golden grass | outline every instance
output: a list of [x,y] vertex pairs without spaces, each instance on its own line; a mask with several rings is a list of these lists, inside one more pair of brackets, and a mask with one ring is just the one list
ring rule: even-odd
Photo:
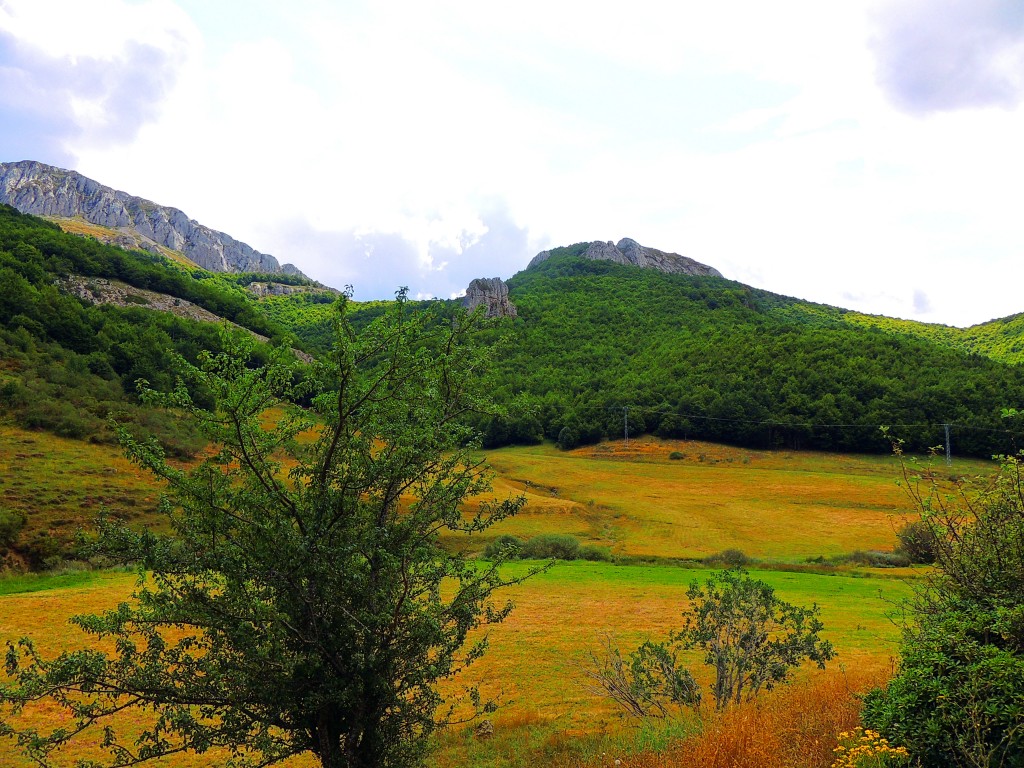
[[[628,450],[621,441],[562,452],[551,446],[503,449],[488,453],[488,461],[497,474],[495,495],[523,492],[529,500],[523,514],[492,529],[491,534],[531,535],[541,532],[572,533],[587,542],[611,547],[618,554],[693,559],[734,547],[753,557],[790,561],[870,549],[891,550],[895,543],[894,530],[913,512],[905,494],[897,485],[898,465],[893,457],[854,456],[806,452],[770,452],[731,448],[703,443],[644,438],[630,441]],[[983,462],[957,462],[957,472],[984,472],[989,467]],[[686,455],[684,460],[669,460],[672,451]]]
[[48,433],[28,431],[0,424],[0,501],[6,508],[26,513],[27,524],[22,536],[26,540],[34,534],[68,537],[80,528],[89,528],[102,508],[125,520],[153,520],[161,485],[147,473],[129,463],[118,446],[98,445],[57,437]]
[[[557,565],[552,570],[507,590],[517,607],[506,623],[490,628],[490,650],[451,691],[467,683],[479,683],[485,694],[499,696],[504,705],[495,719],[494,751],[524,749],[519,740],[526,733],[537,734],[541,754],[573,754],[576,741],[623,730],[624,725],[610,703],[587,692],[581,685],[577,665],[588,648],[596,648],[605,632],[611,633],[623,651],[629,651],[649,636],[660,638],[678,624],[688,583],[708,573],[669,566],[624,566],[578,563]],[[892,601],[907,593],[902,581],[770,572],[755,574],[772,584],[782,598],[805,605],[816,599],[821,605],[827,636],[839,650],[839,661],[849,669],[876,671],[888,669],[898,631],[884,615],[890,606],[879,594]],[[0,638],[9,639],[31,634],[46,655],[81,646],[85,637],[65,622],[71,614],[109,609],[129,595],[135,578],[133,574],[109,573],[86,586],[0,597]],[[472,740],[470,725],[441,739],[441,750],[434,759],[437,766],[462,764]],[[196,756],[168,759],[163,765],[185,768],[208,764]],[[53,725],[55,713],[43,709],[34,716]],[[516,564],[508,572],[514,576],[527,566]],[[79,758],[93,753],[87,749],[74,752]],[[13,761],[10,768],[20,768],[28,763]],[[699,671],[698,659],[689,659]]]
[[[486,456],[495,473],[493,497],[526,496],[525,510],[479,537],[448,536],[445,541],[460,549],[480,553],[489,539],[505,533],[525,538],[542,533],[565,533],[624,555],[695,559],[733,547],[755,558],[792,562],[868,549],[891,550],[895,543],[894,530],[912,513],[904,492],[895,485],[899,470],[894,458],[813,453],[761,452],[700,443],[645,438],[630,441],[628,451],[620,440],[563,453],[550,446],[499,449]],[[0,425],[0,504],[28,515],[27,536],[43,532],[65,538],[90,524],[101,507],[131,522],[164,524],[152,518],[161,485],[125,460],[117,446],[95,445]],[[985,463],[957,461],[957,473],[981,473],[990,468]],[[667,458],[674,450],[687,456],[678,462]],[[314,440],[314,432],[300,436],[302,443]],[[268,422],[282,415],[277,411],[267,415]],[[479,499],[466,506],[472,513]]]
[[621,768],[666,768],[670,766],[697,766],[701,768],[828,768],[833,764],[839,732],[851,730],[859,724],[860,701],[857,696],[884,683],[887,675],[883,670],[847,671],[817,674],[804,683],[781,689],[753,703],[740,706],[712,718],[701,734],[669,749],[655,753],[643,753],[621,760]]
[[[892,549],[893,531],[909,508],[896,482],[897,468],[893,458],[751,451],[697,443],[646,438],[562,452],[547,446],[496,450],[487,456],[496,473],[494,496],[526,495],[525,512],[479,537],[450,539],[467,550],[479,551],[490,535],[568,533],[626,554],[677,558],[703,556],[733,546],[754,557],[791,561],[864,549]],[[505,705],[495,719],[494,741],[481,748],[468,729],[455,729],[440,739],[441,750],[432,760],[437,768],[481,762],[490,766],[600,764],[578,760],[583,744],[630,744],[636,737],[607,702],[592,696],[578,684],[577,662],[609,632],[625,651],[678,625],[688,582],[707,573],[670,566],[616,566],[600,563],[567,563],[507,591],[518,606],[506,623],[490,629],[490,650],[462,682],[479,683],[485,694],[498,695]],[[146,522],[160,490],[154,481],[122,458],[117,447],[96,446],[0,426],[0,503],[28,512],[31,530],[52,533],[88,524],[101,504],[137,522]],[[767,701],[782,703],[742,709],[733,724],[713,719],[705,731],[715,744],[690,740],[685,748],[624,758],[626,765],[820,765],[782,760],[797,723],[809,734],[800,754],[819,754],[813,740],[835,747],[834,726],[849,719],[852,696],[843,699],[840,678],[804,674],[788,700],[782,692]],[[773,585],[782,598],[798,604],[820,603],[827,636],[839,650],[839,663],[870,677],[889,669],[898,633],[885,614],[909,588],[900,580],[768,571],[756,574]],[[32,634],[47,655],[82,644],[83,637],[65,624],[68,615],[111,608],[130,593],[134,575],[110,573],[82,587],[0,597],[0,639]],[[835,700],[817,721],[813,710],[799,716],[800,697],[827,696]],[[179,757],[158,764],[183,768],[209,764],[209,757]],[[957,462],[956,472],[986,472],[982,462]],[[26,766],[0,753],[2,768]],[[52,723],[56,714],[43,708],[35,716]],[[687,455],[682,461],[667,458],[673,450]],[[755,743],[756,729],[772,734]],[[512,564],[508,573],[518,574],[526,565]],[[721,763],[711,753],[733,756]],[[73,756],[90,757],[88,749]]]
[[[115,229],[105,227],[88,222],[81,218],[46,217],[58,225],[65,232],[89,237],[105,243],[115,242],[125,234]],[[157,245],[159,252],[172,261],[189,268],[198,268],[197,264],[186,256],[182,252]]]

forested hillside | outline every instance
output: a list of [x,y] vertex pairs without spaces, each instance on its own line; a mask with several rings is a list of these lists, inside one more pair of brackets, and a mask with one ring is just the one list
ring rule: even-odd
[[62,232],[58,227],[36,217],[21,214],[7,206],[0,206],[0,409],[18,425],[72,437],[102,441],[113,439],[105,420],[112,415],[137,424],[143,430],[156,434],[172,453],[187,454],[199,449],[186,426],[168,421],[168,416],[139,407],[135,398],[136,382],[142,378],[155,388],[165,390],[174,384],[168,363],[171,350],[193,361],[201,350],[220,349],[222,328],[217,325],[145,308],[145,299],[129,296],[128,306],[95,305],[61,289],[61,282],[73,274],[89,279],[103,278],[187,301],[251,331],[281,342],[287,334],[263,312],[242,286],[258,275],[215,275],[200,269],[187,270],[163,258],[138,251],[128,251]]
[[1019,314],[963,328],[867,314],[845,309],[795,300],[785,300],[783,304],[778,305],[779,311],[792,319],[801,319],[806,322],[840,324],[858,328],[867,328],[886,331],[895,335],[912,337],[968,353],[974,353],[1002,362],[1016,364],[1024,361],[1024,314]]
[[697,438],[761,447],[780,446],[848,451],[889,450],[878,426],[889,425],[915,449],[942,444],[945,423],[951,424],[956,451],[984,456],[1015,447],[1000,409],[1024,401],[1024,370],[893,329],[852,324],[844,311],[783,297],[718,278],[670,275],[612,264],[574,259],[568,250],[514,277],[508,284],[520,317],[504,323],[512,341],[495,364],[501,399],[522,404],[525,416],[489,424],[490,443],[525,442],[545,436],[567,446],[623,434],[627,406],[631,434],[650,432],[664,436]]
[[[513,277],[508,284],[520,317],[496,321],[486,336],[498,346],[493,363],[494,392],[514,409],[508,418],[480,417],[488,446],[552,439],[567,447],[628,433],[711,440],[750,446],[857,451],[888,451],[881,424],[919,450],[942,443],[949,423],[955,452],[983,456],[1015,449],[1013,426],[1000,416],[1002,409],[1024,403],[1024,369],[991,358],[1011,359],[1020,346],[1019,317],[964,330],[869,316],[780,296],[719,278],[669,274],[601,261],[581,260],[572,246],[553,250],[551,258]],[[105,418],[115,413],[157,433],[173,453],[196,450],[188,431],[133,402],[137,379],[163,390],[173,385],[167,355],[172,350],[193,360],[201,349],[219,349],[220,327],[139,306],[93,305],[60,288],[66,275],[116,280],[192,303],[280,344],[286,339],[316,353],[329,348],[333,296],[315,291],[255,299],[244,287],[259,275],[215,275],[142,252],[130,252],[62,232],[56,226],[3,206],[0,215],[0,405],[19,425],[73,437],[110,440]],[[386,301],[350,307],[357,328],[381,313]],[[457,302],[421,302],[441,318],[455,311]]]

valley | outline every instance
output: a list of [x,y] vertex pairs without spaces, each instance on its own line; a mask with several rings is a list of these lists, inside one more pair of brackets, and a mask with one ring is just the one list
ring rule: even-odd
[[[768,717],[773,754],[758,765],[826,768],[838,732],[860,722],[860,694],[890,678],[900,649],[899,607],[934,571],[897,553],[897,531],[920,516],[891,441],[901,441],[915,472],[930,470],[944,492],[964,481],[984,486],[998,470],[993,454],[1013,454],[1024,440],[1019,416],[1005,410],[1024,402],[1020,316],[961,330],[864,315],[771,293],[725,279],[714,268],[624,239],[617,245],[585,242],[546,251],[508,281],[487,282],[496,316],[478,319],[472,369],[489,402],[460,411],[458,436],[444,451],[467,450],[493,473],[493,497],[526,499],[518,514],[471,534],[438,527],[436,556],[459,553],[482,572],[496,544],[561,536],[589,559],[563,560],[521,582],[541,562],[511,559],[501,566],[516,610],[486,631],[490,648],[463,676],[440,683],[446,697],[473,683],[502,703],[482,737],[474,720],[433,736],[430,766],[567,766],[660,766],[709,739],[712,753],[736,726],[742,742]],[[227,350],[244,350],[243,374],[276,362],[281,390],[300,412],[317,418],[268,454],[268,477],[282,478],[306,457],[332,406],[314,395],[330,378],[332,354],[402,306],[421,335],[400,351],[413,364],[412,382],[448,351],[440,340],[461,321],[461,301],[353,302],[249,247],[188,220],[176,209],[159,209],[161,240],[141,239],[108,210],[104,225],[82,221],[74,208],[49,209],[61,226],[0,205],[0,566],[0,640],[32,635],[44,654],[80,647],[81,635],[66,622],[74,614],[112,609],[130,596],[137,577],[89,550],[86,540],[101,512],[134,530],[164,535],[171,529],[157,511],[162,485],[125,457],[115,434],[121,424],[179,471],[195,469],[214,455],[188,411],[236,402],[191,370]],[[635,723],[581,684],[580,665],[609,637],[624,654],[679,627],[690,586],[729,565],[742,565],[796,606],[820,605],[823,636],[839,653],[826,671],[801,668],[790,688],[738,709],[732,719],[707,712]],[[443,387],[426,386],[416,406],[380,423],[409,444],[345,433],[358,449],[343,467],[375,462],[390,448],[417,450],[435,435],[400,431],[438,391],[457,391],[445,377]],[[140,226],[152,203],[98,187],[100,197]],[[260,446],[286,408],[261,409],[252,445]],[[243,257],[239,273],[209,255],[215,236]],[[414,494],[387,491],[396,525],[416,508]],[[208,270],[187,254],[179,232],[202,234]],[[388,368],[381,344],[358,357],[370,376]],[[157,763],[172,768],[208,765],[208,756],[182,753]],[[698,651],[680,657],[703,687],[711,681]],[[29,708],[29,721],[53,727],[62,723],[46,704]],[[459,509],[463,524],[485,508],[487,496],[469,496]],[[792,723],[820,710],[823,719],[794,736]],[[1,768],[22,768],[30,762],[0,753]],[[351,336],[335,335],[342,311]],[[69,758],[96,757],[93,743]],[[208,477],[239,466],[237,455]],[[291,476],[292,491],[315,476]],[[941,454],[950,435],[953,464]],[[314,765],[304,756],[286,765]],[[152,404],[171,396],[171,409]]]
[[[909,511],[903,491],[896,487],[898,464],[888,457],[751,451],[700,443],[643,439],[624,444],[619,440],[564,453],[550,446],[499,449],[485,455],[495,473],[495,495],[525,493],[526,509],[487,533],[526,536],[548,533],[572,534],[582,541],[608,547],[622,562],[562,562],[502,594],[517,604],[507,621],[489,630],[490,650],[455,687],[472,682],[504,703],[494,717],[495,736],[484,743],[473,736],[473,724],[442,734],[431,765],[527,766],[541,759],[551,765],[598,765],[600,751],[615,750],[624,757],[643,746],[635,723],[623,719],[607,702],[583,689],[578,664],[610,634],[625,649],[678,627],[689,583],[712,572],[695,560],[732,546],[766,562],[749,566],[785,599],[799,605],[820,604],[826,636],[840,652],[831,673],[801,671],[798,687],[849,669],[852,676],[881,675],[889,668],[900,632],[891,617],[897,601],[906,596],[919,570],[845,566],[826,568],[805,562],[809,556],[846,553],[856,548],[893,549],[895,528]],[[13,594],[0,594],[0,637],[36,636],[42,651],[53,652],[73,647],[82,635],[65,623],[72,614],[110,609],[129,595],[136,578],[132,573],[85,571],[12,583]],[[91,489],[89,459],[111,463],[117,474],[99,474],[124,484],[124,494],[138,494],[138,502],[125,504],[127,496],[105,498],[112,509],[139,510],[128,518],[146,524],[145,504],[158,489],[99,447],[81,447],[66,468],[83,486],[67,483],[69,509],[104,488]],[[0,456],[20,448],[19,473],[26,478],[58,473],[26,435],[6,430]],[[205,765],[204,760],[180,756],[161,763],[176,768]],[[958,472],[991,472],[986,462],[957,463]],[[450,545],[479,554],[482,542],[450,539]],[[511,577],[523,573],[530,563],[512,562],[503,567]],[[669,453],[686,453],[687,459],[668,459]],[[28,763],[3,763],[18,768]]]

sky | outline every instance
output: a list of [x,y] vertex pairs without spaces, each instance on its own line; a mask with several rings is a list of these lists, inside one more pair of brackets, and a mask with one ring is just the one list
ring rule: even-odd
[[0,161],[35,160],[74,170],[109,186],[173,207],[335,287],[353,286],[356,300],[390,297],[400,285],[418,297],[459,295],[473,277],[511,277],[546,247],[625,237],[714,266],[728,278],[783,294],[872,313],[964,326],[1024,311],[1024,4],[1017,0],[761,0],[589,2],[442,0],[245,0],[0,0]]

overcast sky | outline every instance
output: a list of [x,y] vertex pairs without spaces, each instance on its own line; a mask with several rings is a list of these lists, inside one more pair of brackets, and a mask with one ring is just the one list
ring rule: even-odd
[[879,314],[964,326],[1024,310],[1024,9],[1021,0],[658,2],[421,0],[372,2],[313,0],[0,0],[0,161],[33,159],[73,169],[107,185],[174,207],[334,286],[354,285],[356,299],[388,297],[402,284],[415,295],[455,296],[475,277],[512,276],[543,248],[582,241],[631,239],[712,265],[730,278],[780,293]]

